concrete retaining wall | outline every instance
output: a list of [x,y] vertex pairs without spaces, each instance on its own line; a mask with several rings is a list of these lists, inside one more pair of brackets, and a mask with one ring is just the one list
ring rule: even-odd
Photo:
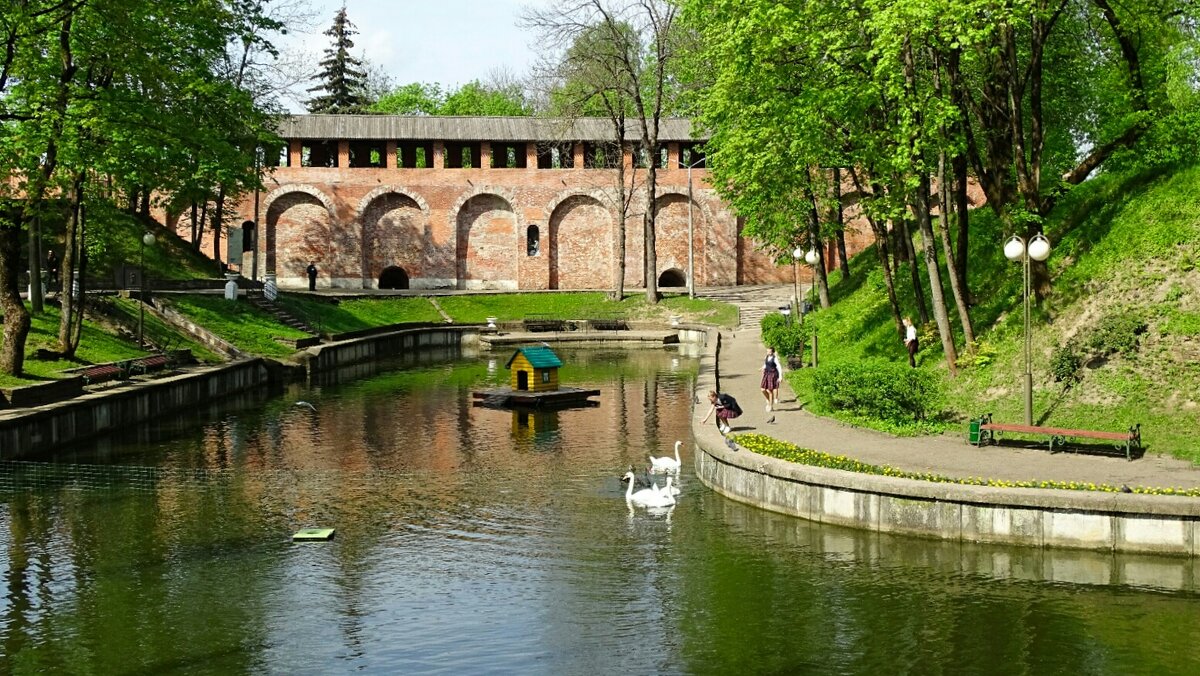
[[465,340],[477,339],[479,327],[453,327],[409,329],[383,334],[324,344],[308,348],[305,352],[309,374],[333,370],[359,363],[381,360],[396,356],[410,350],[432,347],[460,346]]
[[[695,463],[698,479],[719,493],[737,501],[818,522],[850,526],[869,530],[974,542],[1195,556],[1200,555],[1200,500],[1168,496],[1034,489],[1011,489],[928,482],[831,470],[803,465],[727,448],[714,428],[693,422],[697,448]],[[711,336],[697,380],[697,397],[711,389],[720,389],[717,368],[720,336]]]
[[6,412],[0,419],[0,459],[6,460],[33,457],[75,440],[106,432],[241,391],[266,385],[269,379],[268,370],[262,359],[252,359],[225,365],[191,371],[180,375],[124,385],[27,410]]

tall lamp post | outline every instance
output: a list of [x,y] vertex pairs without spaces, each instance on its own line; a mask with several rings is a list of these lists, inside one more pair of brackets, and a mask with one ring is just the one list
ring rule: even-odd
[[1051,248],[1049,240],[1043,235],[1039,233],[1027,242],[1019,236],[1014,235],[1004,245],[1004,254],[1010,261],[1022,263],[1023,281],[1024,347],[1024,369],[1023,388],[1025,425],[1032,425],[1032,384],[1031,363],[1030,308],[1030,290],[1031,285],[1030,260],[1042,262],[1048,258]]
[[805,252],[800,246],[792,250],[794,274],[794,290],[793,305],[798,316],[801,320],[803,317],[801,310],[798,288],[799,268],[799,262],[803,259]]
[[146,246],[153,246],[156,240],[154,234],[150,232],[146,232],[141,239],[139,250],[139,277],[140,287],[138,335],[139,347],[144,347],[144,311],[146,300],[146,289],[144,259],[144,251]]
[[688,277],[687,281],[689,298],[695,298],[694,267],[693,202],[693,192],[692,169],[705,161],[704,156],[687,166],[688,225]]
[[[815,268],[820,259],[820,255],[816,248],[812,248],[804,254],[804,260],[811,268],[810,297],[815,291],[815,283],[816,281]],[[815,308],[815,302],[810,304]]]

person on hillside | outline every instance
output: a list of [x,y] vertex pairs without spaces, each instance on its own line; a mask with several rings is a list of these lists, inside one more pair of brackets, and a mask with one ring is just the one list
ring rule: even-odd
[[306,269],[306,273],[308,278],[309,288],[310,291],[316,291],[316,281],[318,272],[314,262],[311,260]]
[[707,422],[709,418],[715,413],[718,430],[723,434],[728,433],[731,428],[728,421],[741,415],[742,411],[735,398],[730,395],[711,390],[708,395],[711,406],[708,412],[701,421],[702,424]]
[[46,269],[49,280],[48,284],[52,287],[58,286],[59,281],[59,262],[56,254],[53,249],[49,249],[46,256]]
[[916,368],[915,357],[919,347],[917,333],[916,329],[909,317],[904,317],[902,321],[905,329],[904,343],[907,349],[910,367]]
[[766,403],[766,412],[772,412],[778,403],[778,393],[782,372],[782,367],[773,347],[769,347],[761,368],[762,372],[760,387]]

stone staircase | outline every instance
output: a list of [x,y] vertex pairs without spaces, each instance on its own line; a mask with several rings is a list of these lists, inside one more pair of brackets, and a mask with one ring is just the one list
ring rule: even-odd
[[787,306],[791,300],[794,290],[792,285],[746,285],[729,287],[713,287],[696,290],[696,297],[731,303],[739,307],[739,326],[757,326],[763,317],[770,312],[777,312],[781,306]]
[[301,319],[284,310],[282,306],[271,302],[258,295],[246,295],[246,299],[250,304],[272,316],[280,323],[313,336],[320,336],[320,331]]

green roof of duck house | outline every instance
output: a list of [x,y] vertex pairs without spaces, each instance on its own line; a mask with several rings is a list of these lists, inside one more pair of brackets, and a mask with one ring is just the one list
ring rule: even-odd
[[518,354],[523,354],[524,356],[534,368],[555,368],[563,366],[562,362],[549,347],[523,347],[517,349],[506,364],[506,368],[511,368],[512,363]]

